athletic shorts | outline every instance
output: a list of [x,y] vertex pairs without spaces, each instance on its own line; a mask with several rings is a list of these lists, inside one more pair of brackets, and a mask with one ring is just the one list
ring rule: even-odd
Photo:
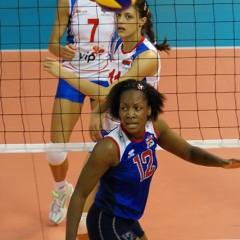
[[90,240],[136,240],[138,236],[140,239],[144,234],[144,233],[138,221],[129,220],[113,216],[103,211],[98,207],[94,204],[93,204],[90,209],[87,216],[87,225],[88,233]]
[[[85,95],[73,87],[67,82],[63,79],[59,79],[57,90],[55,97],[56,98],[60,98],[69,100],[73,102],[77,102],[83,104],[86,95]],[[94,80],[90,81],[104,87],[108,87],[109,85],[110,84],[106,81]],[[91,101],[94,101],[92,98]]]

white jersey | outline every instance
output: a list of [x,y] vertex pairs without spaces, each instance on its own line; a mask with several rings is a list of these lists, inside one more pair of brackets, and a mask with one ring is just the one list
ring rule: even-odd
[[[161,64],[160,60],[160,56],[158,51],[150,41],[144,36],[143,36],[135,48],[128,52],[125,52],[122,47],[122,40],[120,37],[117,41],[112,52],[114,53],[112,57],[111,55],[111,60],[109,74],[109,82],[110,86],[111,84],[122,76],[129,71],[133,62],[138,56],[140,54],[146,51],[151,50],[152,50],[157,53],[158,58],[159,60],[158,69],[155,74],[154,76],[148,76],[144,77],[142,81],[144,81],[151,85],[155,88],[157,89],[159,83],[160,77]],[[113,119],[109,114],[106,114],[106,115],[103,122],[103,129],[107,131],[111,130],[120,124],[121,123],[117,120]]]
[[135,59],[142,53],[149,50],[156,52],[159,60],[158,70],[156,72],[154,76],[148,76],[144,77],[142,81],[144,81],[156,88],[158,87],[158,85],[160,78],[160,73],[161,67],[160,56],[157,49],[154,46],[145,36],[143,36],[135,48],[127,52],[124,51],[122,45],[123,47],[122,39],[120,38],[114,43],[113,56],[111,55],[110,71],[109,76],[109,84],[111,84],[122,76],[129,71],[130,68]]
[[65,61],[61,64],[70,71],[86,79],[95,80],[107,80],[108,74],[108,55],[111,49],[111,44],[114,39],[115,33],[114,13],[104,11],[96,2],[89,0],[69,0],[70,7],[69,18],[69,22],[67,34],[67,42],[76,46],[76,54],[72,61]]

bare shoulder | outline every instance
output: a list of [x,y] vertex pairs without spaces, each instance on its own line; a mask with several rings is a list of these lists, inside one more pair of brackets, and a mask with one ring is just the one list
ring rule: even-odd
[[158,134],[158,137],[160,137],[163,133],[169,129],[170,129],[166,121],[160,117],[159,116],[157,120],[153,122],[155,128]]
[[158,53],[156,51],[149,49],[149,50],[142,52],[139,56],[140,59],[145,59],[147,58],[150,59],[148,58],[153,59],[158,59]]
[[110,165],[112,166],[116,166],[117,165],[119,161],[118,148],[115,142],[111,138],[107,137],[97,142],[92,152],[92,154],[96,156],[103,161],[110,161]]

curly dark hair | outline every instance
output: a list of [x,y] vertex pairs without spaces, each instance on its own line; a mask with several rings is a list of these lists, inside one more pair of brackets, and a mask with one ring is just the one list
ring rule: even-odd
[[134,90],[138,90],[143,92],[148,103],[149,104],[147,105],[151,107],[151,114],[148,118],[148,120],[155,120],[157,119],[159,114],[163,113],[164,102],[165,100],[165,96],[159,92],[153,87],[149,84],[145,82],[141,81],[138,81],[134,79],[127,79],[129,80],[122,81],[113,86],[108,95],[106,99],[106,102],[110,115],[116,119],[120,119],[119,112],[120,102],[120,98],[123,92],[134,89]]

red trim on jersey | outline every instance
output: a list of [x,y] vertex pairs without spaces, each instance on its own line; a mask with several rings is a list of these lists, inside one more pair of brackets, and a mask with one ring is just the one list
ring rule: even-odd
[[151,122],[153,126],[154,131],[157,138],[157,140],[159,136],[155,126],[154,122],[151,121]]
[[113,122],[118,123],[119,125],[120,121],[113,118],[108,115],[107,114],[107,118]]
[[104,137],[107,138],[113,141],[115,144],[117,148],[119,160],[120,163],[120,149],[118,144],[116,140],[115,142],[115,139],[110,136],[109,137],[108,135]]
[[132,52],[136,47],[137,49],[137,45],[138,47],[145,39],[145,35],[142,35],[141,39],[139,41],[136,46],[135,46],[130,50],[126,52],[127,51],[124,51],[123,47],[123,43],[121,47],[122,53],[126,54]]
[[128,133],[122,124],[121,122],[121,127],[123,131],[131,142],[139,142],[143,141],[146,131],[144,131],[144,133],[141,139],[132,139],[129,135]]

